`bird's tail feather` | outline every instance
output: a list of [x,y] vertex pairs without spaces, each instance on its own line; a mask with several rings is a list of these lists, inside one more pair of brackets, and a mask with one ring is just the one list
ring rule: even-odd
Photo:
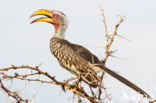
[[98,65],[100,68],[110,75],[124,84],[138,92],[144,96],[144,97],[151,98],[151,96],[142,89],[133,83],[122,76],[116,73],[103,65]]

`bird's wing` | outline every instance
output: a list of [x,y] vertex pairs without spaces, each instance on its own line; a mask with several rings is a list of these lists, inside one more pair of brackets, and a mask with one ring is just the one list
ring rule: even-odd
[[91,63],[92,64],[99,64],[102,62],[96,57],[98,56],[96,56],[87,49],[80,45],[74,44],[70,44],[70,46],[76,54],[86,60],[86,61]]

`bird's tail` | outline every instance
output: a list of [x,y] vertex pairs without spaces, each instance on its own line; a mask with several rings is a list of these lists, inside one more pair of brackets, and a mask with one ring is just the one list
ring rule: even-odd
[[151,96],[142,89],[133,83],[122,76],[116,73],[103,65],[98,65],[98,67],[99,67],[103,70],[110,75],[124,84],[138,92],[144,96],[144,97],[151,98]]

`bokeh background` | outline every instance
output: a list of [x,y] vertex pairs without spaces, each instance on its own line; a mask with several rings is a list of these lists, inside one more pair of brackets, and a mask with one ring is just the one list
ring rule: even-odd
[[[131,41],[131,42],[120,38],[116,38],[115,43],[112,48],[112,50],[118,50],[114,55],[120,58],[110,58],[107,62],[107,66],[113,70],[124,76],[135,83],[141,87],[150,94],[155,97],[156,97],[156,55],[156,1],[154,0],[1,0],[0,3],[0,68],[9,67],[11,64],[16,65],[28,65],[35,66],[41,64],[40,70],[41,69],[50,73],[51,74],[56,76],[56,78],[60,80],[73,76],[65,70],[61,68],[55,59],[50,52],[49,47],[49,41],[52,36],[54,32],[54,28],[50,25],[46,23],[36,23],[32,25],[28,24],[33,20],[28,17],[35,11],[42,8],[55,10],[59,10],[65,13],[68,18],[69,25],[66,34],[66,39],[74,43],[80,44],[86,47],[94,53],[101,59],[104,55],[104,48],[97,48],[96,46],[105,46],[104,25],[102,21],[101,10],[100,12],[99,6],[105,9],[104,10],[108,26],[109,33],[112,33],[114,29],[114,25],[119,21],[121,15],[126,17],[124,21],[121,25],[118,30],[118,34],[122,35]],[[26,98],[31,96],[34,92],[38,91],[33,103],[67,103],[72,102],[72,95],[70,92],[66,93],[61,92],[60,87],[42,84],[35,84],[31,83],[23,94]],[[133,103],[137,97],[137,93],[132,90],[108,75],[107,74],[104,82],[108,92],[112,98],[112,103],[125,103],[132,99]],[[6,98],[4,94],[1,89],[0,94],[0,103],[3,103]]]

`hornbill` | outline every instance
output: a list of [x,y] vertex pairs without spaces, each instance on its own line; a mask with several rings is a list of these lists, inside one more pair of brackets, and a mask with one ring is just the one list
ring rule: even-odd
[[31,23],[39,22],[39,21],[43,22],[47,22],[53,25],[55,29],[55,32],[53,37],[51,38],[50,43],[50,49],[52,53],[57,59],[60,65],[67,70],[85,82],[90,86],[95,88],[99,86],[101,81],[97,75],[98,72],[105,72],[129,87],[140,93],[144,96],[150,98],[151,96],[143,90],[136,85],[120,75],[116,73],[110,69],[105,66],[104,65],[101,60],[100,60],[86,48],[80,45],[74,44],[66,40],[64,34],[67,28],[67,24],[68,24],[65,14],[59,11],[55,10],[40,9],[32,14],[30,17],[30,18],[35,16],[38,15],[44,15],[44,17],[41,17],[32,21]]

